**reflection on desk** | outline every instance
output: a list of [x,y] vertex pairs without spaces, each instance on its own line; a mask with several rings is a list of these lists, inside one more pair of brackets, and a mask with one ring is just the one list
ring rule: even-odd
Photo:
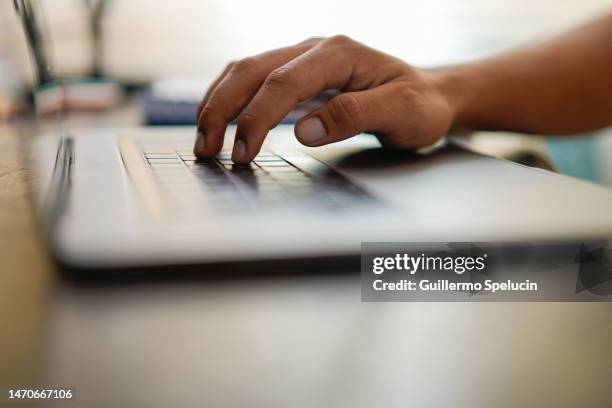
[[612,357],[609,345],[612,340],[612,304],[509,303],[504,304],[440,303],[361,303],[359,273],[292,277],[289,270],[286,277],[115,287],[74,287],[61,284],[54,293],[48,312],[45,350],[47,355],[45,381],[74,386],[82,407],[124,406],[128,400],[130,407],[251,406],[274,407],[404,407],[408,404],[421,407],[569,407],[584,406],[604,408],[611,399]]

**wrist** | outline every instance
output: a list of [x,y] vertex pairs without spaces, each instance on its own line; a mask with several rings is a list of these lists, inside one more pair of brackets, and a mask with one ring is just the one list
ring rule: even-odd
[[433,81],[435,87],[447,104],[451,115],[451,129],[470,129],[474,127],[473,115],[471,112],[479,110],[475,106],[478,100],[475,96],[477,87],[477,77],[473,71],[472,67],[465,65],[458,65],[456,66],[451,66],[428,69]]

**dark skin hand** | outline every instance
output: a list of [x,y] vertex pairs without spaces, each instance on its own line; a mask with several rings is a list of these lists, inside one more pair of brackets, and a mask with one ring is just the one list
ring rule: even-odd
[[384,146],[411,149],[432,144],[453,128],[522,131],[530,133],[553,134],[576,133],[612,125],[612,14],[553,39],[470,64],[432,69],[420,69],[344,36],[311,39],[293,46],[271,51],[230,64],[208,90],[198,109],[198,132],[193,152],[200,158],[213,157],[220,151],[227,124],[237,118],[237,128],[232,156],[233,162],[247,164],[257,155],[269,130],[275,127],[297,103],[314,97],[324,90],[337,89],[342,91],[322,107],[300,119],[295,126],[295,137],[306,146],[319,146],[342,140],[363,132],[375,133]]

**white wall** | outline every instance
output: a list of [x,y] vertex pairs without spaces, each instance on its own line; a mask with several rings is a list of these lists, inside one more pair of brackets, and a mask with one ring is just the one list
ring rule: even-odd
[[[609,0],[411,0],[404,1],[384,0],[313,0],[300,2],[276,0],[112,0],[105,26],[106,32],[105,52],[108,71],[125,79],[146,79],[179,74],[212,75],[221,69],[228,60],[297,42],[311,36],[343,33],[416,64],[433,65],[481,56],[535,37],[554,32],[612,7]],[[42,0],[52,33],[54,61],[61,72],[83,72],[91,62],[82,0]],[[14,23],[9,16],[13,1],[0,0],[0,22]],[[8,41],[0,30],[0,45],[21,46],[21,41]],[[5,27],[4,32],[9,34],[22,33]]]

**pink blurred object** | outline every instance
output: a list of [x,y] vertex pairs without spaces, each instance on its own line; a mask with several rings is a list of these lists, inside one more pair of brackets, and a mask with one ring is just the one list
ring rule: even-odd
[[117,82],[104,79],[92,78],[74,78],[66,80],[51,82],[39,88],[34,95],[36,111],[37,115],[45,115],[56,112],[60,110],[107,110],[117,106],[121,103],[124,97],[124,91],[121,85]]

